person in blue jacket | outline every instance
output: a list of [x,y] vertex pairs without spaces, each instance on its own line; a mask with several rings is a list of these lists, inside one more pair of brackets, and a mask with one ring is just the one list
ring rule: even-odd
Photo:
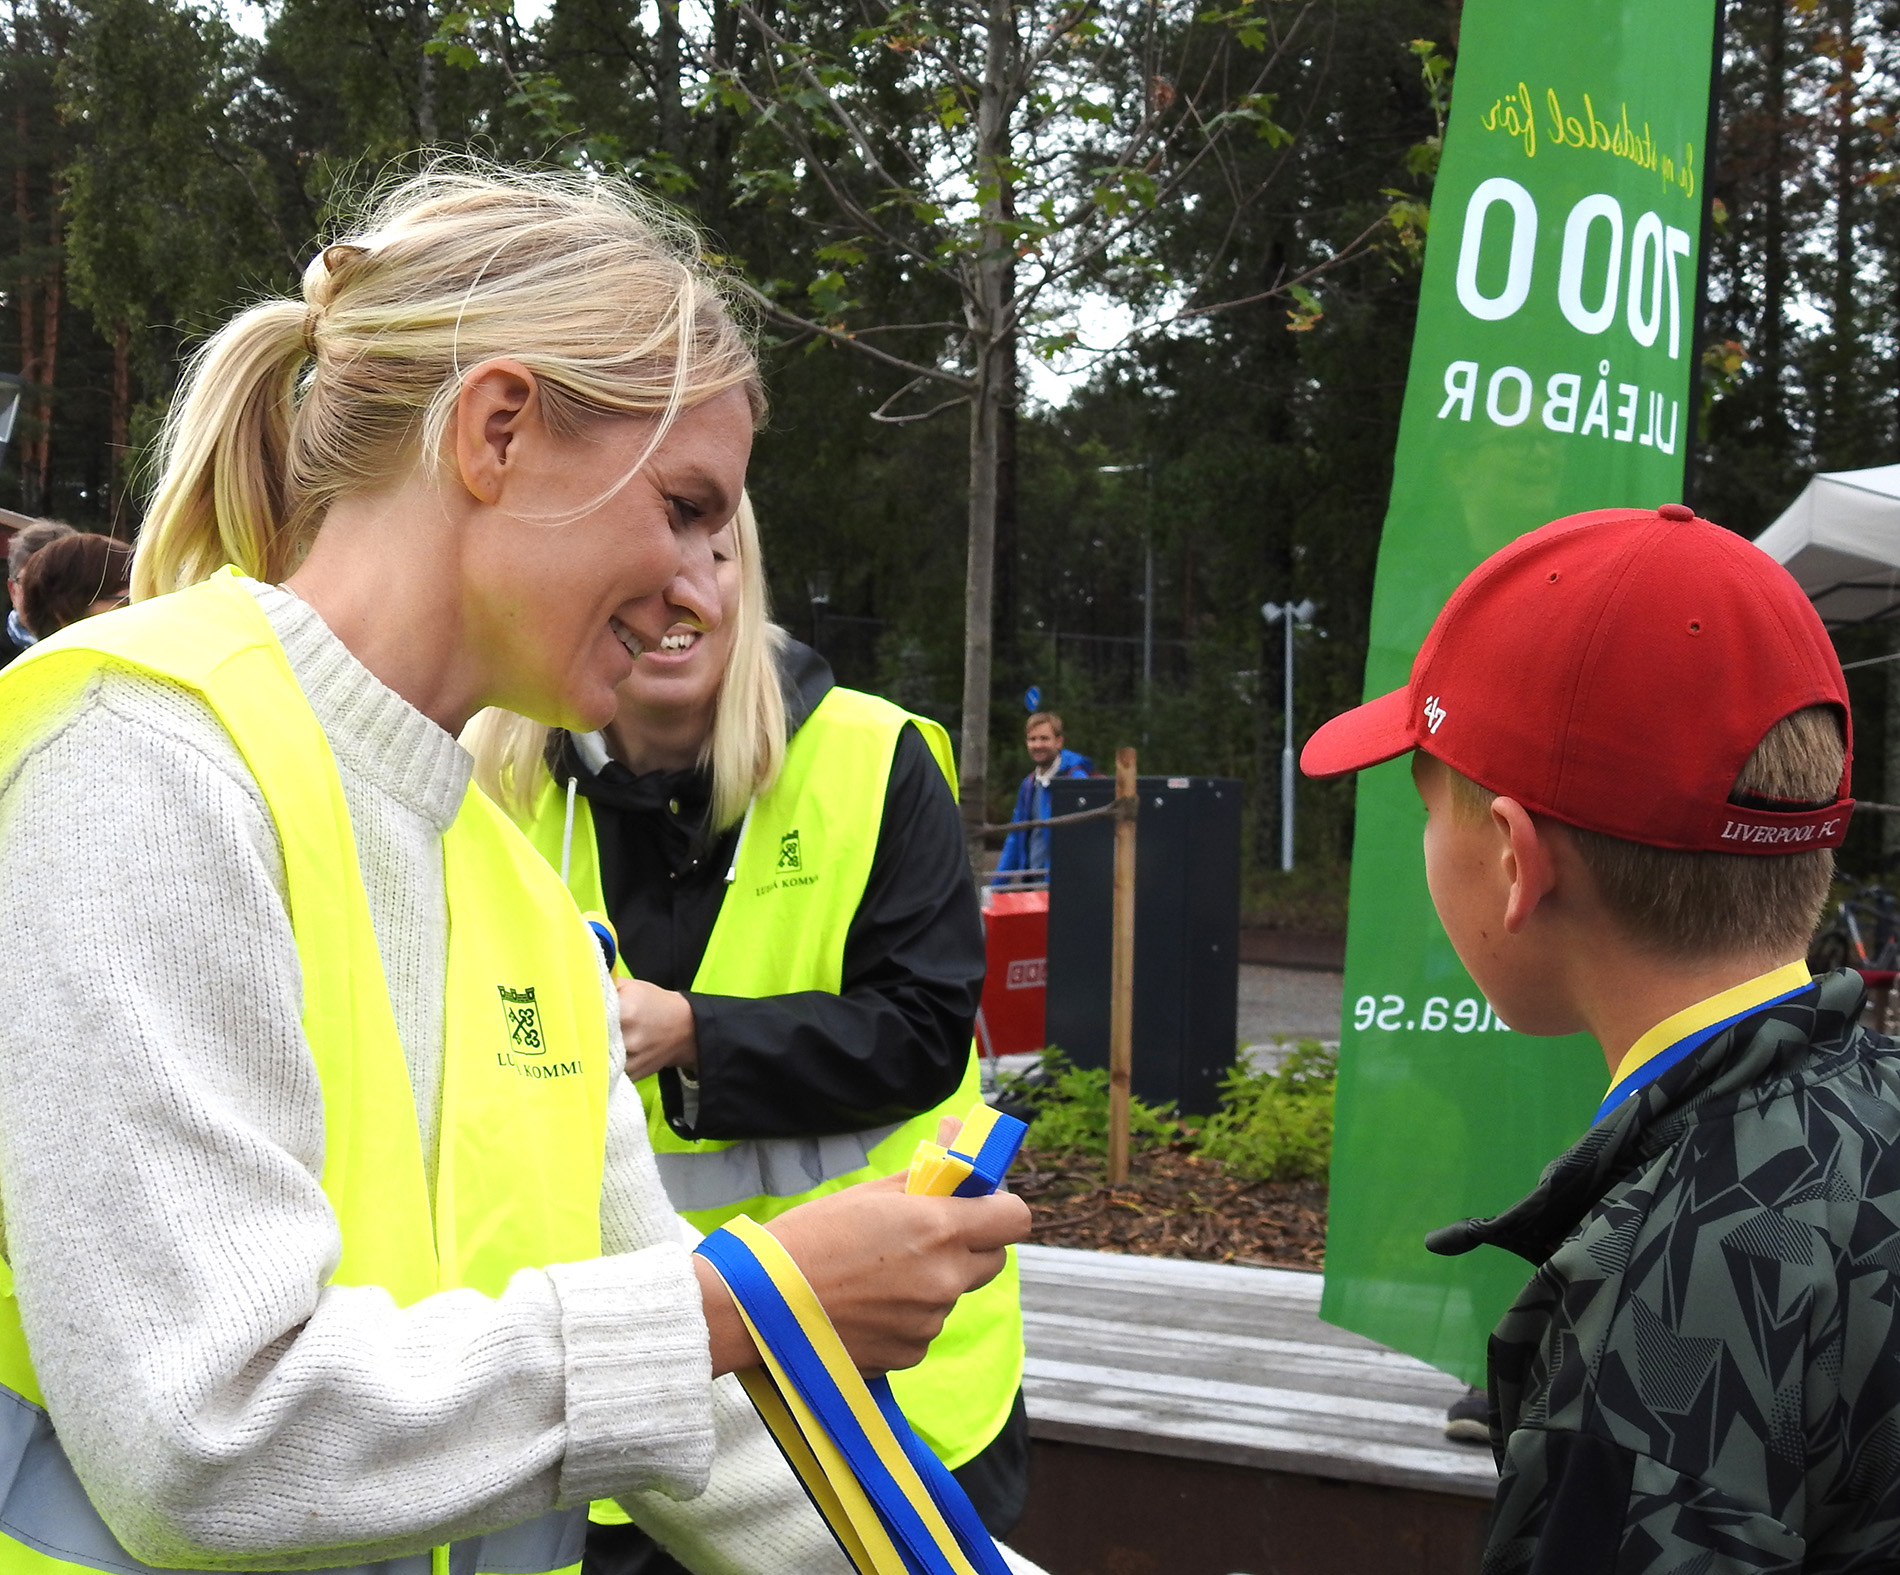
[[[1023,779],[1011,819],[1015,822],[1044,820],[1050,817],[1049,785],[1057,776],[1085,778],[1094,774],[1091,760],[1065,747],[1062,718],[1052,712],[1038,711],[1029,716],[1026,726],[1026,745],[1034,769]],[[1011,831],[1004,844],[991,884],[1003,888],[1042,883],[1048,878],[1050,834],[1046,827]]]

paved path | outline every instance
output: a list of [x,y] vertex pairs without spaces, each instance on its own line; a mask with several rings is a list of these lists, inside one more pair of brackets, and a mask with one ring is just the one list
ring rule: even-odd
[[1343,976],[1336,973],[1244,964],[1239,967],[1237,1036],[1242,1045],[1269,1046],[1280,1040],[1314,1039],[1336,1043],[1340,1036]]
[[1449,1442],[1442,1434],[1445,1408],[1465,1392],[1462,1383],[1414,1359],[1319,1321],[1319,1275],[1028,1245],[1020,1249],[1028,1356],[1024,1383],[1034,1435],[1126,1450],[1489,1499],[1497,1477],[1487,1449]]
[[[1337,973],[1245,964],[1239,966],[1237,1034],[1239,1044],[1250,1047],[1251,1058],[1257,1065],[1276,1066],[1284,1053],[1284,1047],[1306,1038],[1336,1044],[1340,1036],[1342,976]],[[1002,1056],[997,1063],[1004,1071],[1019,1075],[1037,1063],[1036,1054]]]

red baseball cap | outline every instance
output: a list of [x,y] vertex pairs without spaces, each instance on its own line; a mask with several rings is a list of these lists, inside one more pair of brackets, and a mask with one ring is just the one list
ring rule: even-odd
[[[1850,819],[1851,719],[1845,682],[1828,634],[1788,571],[1753,544],[1674,503],[1655,510],[1607,509],[1561,518],[1518,539],[1477,566],[1442,608],[1413,665],[1409,684],[1333,719],[1312,735],[1301,756],[1306,775],[1330,778],[1422,749],[1484,787],[1570,825],[1657,847],[1764,854],[1841,845]],[[1818,703],[1838,708],[1849,749],[1834,803],[1782,812],[1728,803],[1738,773],[1774,723]]]

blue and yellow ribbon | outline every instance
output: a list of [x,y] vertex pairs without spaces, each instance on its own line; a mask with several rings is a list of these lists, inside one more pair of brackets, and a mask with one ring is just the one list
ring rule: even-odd
[[1805,961],[1795,961],[1711,996],[1662,1021],[1638,1039],[1624,1055],[1592,1124],[1600,1122],[1615,1108],[1726,1029],[1756,1013],[1800,994],[1813,983]]
[[[696,1250],[719,1272],[763,1358],[763,1367],[740,1374],[744,1387],[859,1575],[1008,1575],[1008,1568],[959,1483],[910,1428],[883,1376],[866,1380],[858,1371],[801,1271],[772,1235],[743,1215],[706,1237]],[[997,1189],[1022,1143],[1026,1124],[978,1104],[952,1148],[920,1143],[905,1190],[933,1196],[981,1196]]]
[[1026,1130],[1025,1123],[979,1103],[965,1121],[952,1150],[927,1141],[917,1145],[907,1179],[906,1191],[918,1195],[980,1197],[997,1191],[1019,1150]]

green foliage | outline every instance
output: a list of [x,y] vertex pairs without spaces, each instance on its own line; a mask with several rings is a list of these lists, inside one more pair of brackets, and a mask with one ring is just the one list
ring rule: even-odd
[[1345,861],[1310,858],[1298,862],[1294,870],[1286,871],[1254,861],[1242,875],[1242,924],[1272,929],[1344,933],[1346,921],[1349,866]]
[[1221,1108],[1199,1129],[1198,1148],[1204,1157],[1218,1161],[1235,1175],[1258,1181],[1316,1179],[1327,1175],[1332,1145],[1336,1052],[1313,1041],[1302,1041],[1276,1070],[1266,1071],[1235,1065],[1223,1079]]
[[[1330,1159],[1336,1052],[1313,1041],[1302,1041],[1273,1072],[1236,1065],[1223,1080],[1220,1108],[1196,1129],[1160,1108],[1130,1099],[1130,1145],[1133,1152],[1169,1144],[1189,1145],[1236,1176],[1255,1181],[1290,1181],[1325,1177]],[[1109,1083],[1106,1069],[1077,1069],[1058,1047],[1044,1050],[1036,1078],[1004,1078],[1003,1094],[1009,1101],[1033,1107],[1035,1114],[1028,1141],[1034,1150],[1054,1155],[1103,1157],[1108,1149]]]
[[1287,312],[1288,331],[1307,332],[1315,328],[1325,314],[1321,302],[1311,290],[1300,284],[1292,284],[1287,288],[1295,303]]
[[[1420,79],[1434,123],[1434,130],[1407,150],[1402,161],[1407,174],[1428,189],[1435,178],[1441,157],[1450,97],[1453,63],[1430,38],[1412,39],[1406,47],[1418,64]],[[1388,246],[1397,265],[1410,269],[1421,266],[1430,217],[1428,195],[1395,187],[1385,187],[1382,194],[1392,199],[1386,214],[1386,224],[1392,235]]]
[[[1014,3],[1020,93],[995,157],[968,158],[981,121],[982,27],[942,1],[759,8],[558,0],[530,25],[504,0],[272,0],[261,39],[235,34],[208,0],[36,0],[0,16],[0,99],[29,113],[0,116],[0,179],[26,179],[30,225],[0,203],[0,368],[22,366],[23,283],[65,287],[46,490],[24,465],[41,417],[32,401],[0,471],[0,503],[96,525],[110,519],[115,431],[135,454],[147,445],[191,347],[248,299],[285,290],[381,173],[445,150],[631,174],[670,195],[706,227],[709,251],[782,309],[912,365],[969,372],[965,274],[1006,247],[1019,303],[1052,270],[1061,279],[1015,320],[1019,399],[1009,424],[1013,465],[998,491],[992,818],[1004,818],[1023,770],[1021,691],[1034,682],[1068,719],[1070,742],[1105,763],[1119,744],[1140,745],[1144,771],[1214,773],[1247,782],[1250,863],[1277,850],[1281,644],[1256,611],[1265,598],[1321,601],[1323,628],[1300,635],[1296,731],[1359,698],[1371,574],[1409,346],[1417,270],[1393,266],[1382,187],[1429,198],[1406,152],[1437,134],[1429,84],[1407,41],[1446,33],[1437,0],[1198,0],[1188,7]],[[811,577],[831,578],[817,641],[842,682],[883,691],[956,728],[961,691],[968,443],[960,392],[789,326],[759,306],[772,411],[750,468],[777,615],[801,640],[814,636]],[[1351,784],[1299,783],[1300,869],[1335,871],[1350,842]],[[1074,302],[1100,301],[1160,330],[1119,351],[1084,330]],[[1061,409],[1037,403],[1037,356],[1098,369]],[[1145,544],[1153,540],[1155,680],[1145,705],[1139,687]],[[1291,281],[1325,307],[1306,332],[1287,333]],[[115,407],[115,331],[124,326],[128,377]],[[136,503],[121,491],[120,529],[136,525]],[[974,203],[996,197],[986,240]]]
[[[1058,1047],[1044,1049],[1039,1065],[1042,1081],[1004,1078],[1004,1096],[1014,1102],[1032,1105],[1036,1112],[1029,1141],[1038,1150],[1054,1154],[1107,1155],[1109,1120],[1109,1072],[1105,1069],[1078,1069]],[[1134,1150],[1166,1143],[1180,1136],[1180,1128],[1167,1111],[1131,1097],[1130,1104],[1130,1145]]]

